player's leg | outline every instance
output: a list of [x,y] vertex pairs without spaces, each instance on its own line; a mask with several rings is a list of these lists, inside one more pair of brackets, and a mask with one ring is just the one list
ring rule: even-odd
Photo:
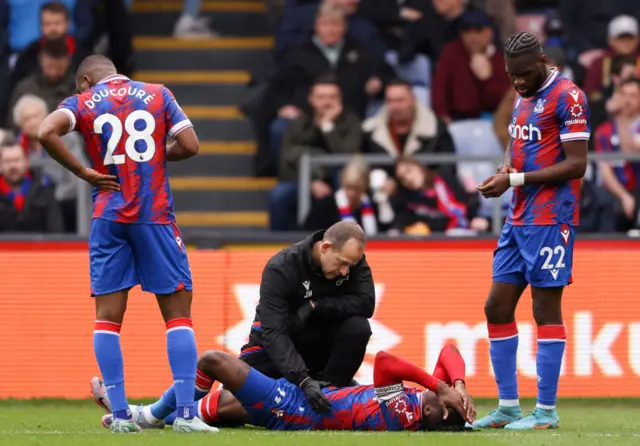
[[494,253],[493,268],[493,283],[488,297],[485,303],[485,313],[490,343],[490,355],[498,389],[499,397],[499,407],[487,416],[476,421],[473,427],[482,428],[500,428],[521,417],[516,370],[516,366],[518,342],[518,332],[515,320],[515,310],[521,295],[527,285],[525,277],[526,266],[521,254],[514,232],[515,227],[505,224],[497,248]]
[[[155,294],[167,329],[167,351],[174,382],[173,386],[179,418],[174,425],[174,431],[191,432],[195,429],[187,429],[188,425],[179,420],[191,421],[195,415],[194,393],[198,355],[191,317],[192,287],[191,274],[184,244],[178,227],[173,223],[165,225],[135,225],[131,229],[133,244],[133,252],[142,289]],[[205,424],[196,419],[195,423],[204,429]]]
[[123,357],[120,342],[120,331],[127,303],[128,289],[138,284],[138,279],[134,264],[131,260],[131,249],[127,235],[125,225],[104,220],[94,219],[89,239],[90,257],[91,292],[95,296],[96,318],[94,333],[94,352],[105,383],[116,421],[110,429],[115,432],[136,432],[140,429],[132,422],[125,390],[124,377]]
[[556,401],[559,378],[566,341],[566,335],[563,323],[561,303],[564,287],[571,283],[574,232],[572,228],[565,225],[529,227],[525,233],[527,244],[531,249],[527,251],[525,258],[528,264],[527,277],[532,287],[533,313],[537,326],[538,349],[536,359],[538,398],[536,408],[532,414],[509,427],[509,429],[556,428],[559,424],[556,408]]
[[[318,327],[316,342],[309,345],[302,351],[305,362],[312,372],[324,371],[322,381],[327,381],[338,387],[344,387],[349,385],[363,362],[368,342],[372,333],[368,319],[364,317],[350,317],[340,322],[329,326]],[[309,331],[305,329],[302,333]]]
[[[245,410],[249,418],[249,423],[258,426],[274,429],[282,428],[286,421],[277,417],[277,412],[288,411],[297,411],[299,407],[298,400],[304,398],[302,391],[298,387],[283,380],[276,380],[268,377],[252,368],[243,361],[226,353],[218,351],[207,351],[201,357],[197,367],[212,380],[220,382],[226,390],[230,391]],[[218,416],[218,414],[210,412],[214,416]]]

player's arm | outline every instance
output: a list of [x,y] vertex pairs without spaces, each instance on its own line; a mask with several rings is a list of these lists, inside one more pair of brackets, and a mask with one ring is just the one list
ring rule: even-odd
[[60,137],[74,130],[76,123],[71,111],[58,109],[47,116],[39,128],[38,135],[38,140],[52,158],[71,172],[78,177],[88,182],[101,190],[110,191],[120,191],[120,186],[115,176],[107,175],[103,175],[91,169],[87,168],[73,155],[71,151]]
[[539,170],[524,173],[524,184],[539,183],[555,183],[582,178],[586,172],[587,162],[588,140],[578,140],[574,141],[566,141],[561,144],[566,158],[558,163]]
[[560,94],[556,106],[556,114],[560,127],[560,138],[565,159],[558,163],[536,171],[524,173],[524,183],[555,183],[582,178],[586,171],[587,163],[588,142],[590,138],[590,127],[589,123],[590,117],[588,106],[584,92],[575,88],[567,89]]
[[374,386],[378,389],[393,387],[403,383],[403,381],[410,381],[420,385],[432,391],[437,391],[441,382],[433,376],[427,373],[423,370],[407,361],[384,351],[381,351],[376,354],[374,365]]
[[462,397],[463,403],[463,408],[465,411],[467,421],[475,419],[476,411],[474,404],[466,389],[466,383],[465,379],[466,367],[464,360],[458,349],[453,344],[447,344],[442,349],[437,361],[433,376],[443,381],[452,386],[458,394]]
[[466,411],[463,400],[460,394],[455,391],[446,383],[437,379],[418,367],[400,358],[386,352],[381,351],[376,354],[374,365],[374,385],[376,389],[376,396],[383,401],[387,399],[392,398],[402,390],[404,380],[413,382],[422,386],[436,393],[439,402],[443,410],[445,420],[448,417],[447,406],[454,408],[459,413],[466,418]]
[[360,316],[368,318],[372,318],[375,308],[375,289],[371,270],[364,255],[360,262],[349,271],[349,280],[345,280],[342,286],[346,288],[346,293],[338,297],[323,297],[318,299],[315,308],[315,313],[321,317],[328,319],[343,319],[350,316]]
[[80,177],[85,167],[72,153],[60,137],[68,133],[71,125],[69,117],[63,111],[57,110],[47,116],[39,128],[38,137],[39,141],[51,157],[75,175]]
[[168,147],[166,156],[168,161],[180,161],[195,156],[199,150],[199,142],[192,123],[178,104],[172,92],[167,87],[162,87],[162,91],[164,104],[164,114],[169,136],[176,140]]
[[296,350],[290,336],[290,311],[287,297],[290,293],[290,288],[284,274],[271,266],[267,266],[263,273],[260,288],[260,296],[259,311],[264,347],[267,353],[280,372],[291,382],[298,385],[309,376],[305,362]]
[[167,149],[167,161],[180,161],[195,156],[199,150],[199,141],[193,127],[189,127],[181,131],[175,135],[175,140]]

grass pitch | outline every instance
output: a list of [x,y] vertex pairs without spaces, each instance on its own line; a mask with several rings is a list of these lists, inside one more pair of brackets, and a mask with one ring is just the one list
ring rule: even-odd
[[[456,433],[381,433],[329,432],[271,432],[256,428],[225,429],[216,435],[175,435],[168,426],[164,432],[148,431],[140,435],[111,435],[100,425],[99,420],[103,412],[90,401],[0,401],[0,446],[100,446],[104,445],[125,446],[133,445],[174,446],[186,443],[190,446],[211,445],[274,446],[290,445],[301,446],[385,446],[427,444],[442,446],[491,446],[495,445],[516,446],[567,446],[640,445],[640,400],[572,400],[560,402],[561,428],[557,430],[514,433],[499,431]],[[477,401],[479,415],[486,414],[495,402]],[[527,400],[522,406],[528,409],[533,407],[533,402]]]

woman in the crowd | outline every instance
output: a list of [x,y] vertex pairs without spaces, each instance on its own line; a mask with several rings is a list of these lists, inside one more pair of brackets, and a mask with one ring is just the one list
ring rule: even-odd
[[423,166],[415,159],[408,157],[403,157],[398,160],[395,171],[397,181],[400,186],[398,192],[393,198],[395,217],[392,227],[393,233],[405,233],[415,235],[427,235],[434,232],[471,229],[479,231],[487,231],[488,223],[486,219],[473,217],[474,210],[468,200],[463,200],[455,196],[453,189],[435,170]]

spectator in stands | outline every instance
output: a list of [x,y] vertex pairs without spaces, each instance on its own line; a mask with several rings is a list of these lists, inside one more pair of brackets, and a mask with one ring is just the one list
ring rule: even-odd
[[[350,154],[359,152],[361,144],[360,120],[357,116],[343,107],[342,94],[336,77],[330,74],[318,78],[311,89],[308,99],[312,112],[308,113],[303,112],[292,124],[285,135],[281,157],[280,181],[271,191],[269,196],[270,224],[272,230],[290,230],[296,228],[298,191],[298,168],[299,160],[303,153],[318,154]],[[316,201],[333,194],[333,181],[331,172],[322,168],[316,168],[312,173],[311,193]]]
[[[4,0],[7,13],[6,24],[8,31],[10,52],[12,56],[10,66],[13,67],[18,54],[33,42],[42,37],[41,20],[41,7],[52,0],[40,0],[20,1]],[[68,12],[73,10],[77,0],[61,0],[61,2],[66,8]]]
[[[45,41],[42,47],[42,52],[39,57],[40,66],[39,70],[30,76],[20,81],[13,92],[10,104],[12,110],[22,95],[31,94],[40,97],[45,101],[49,110],[53,110],[65,99],[75,93],[75,77],[70,68],[71,58],[66,38]],[[13,124],[11,117],[9,117],[9,127]]]
[[78,27],[75,34],[80,47],[89,52],[96,52],[107,55],[115,65],[118,73],[131,77],[134,71],[133,31],[132,20],[128,5],[122,0],[83,0],[77,2],[74,14]]
[[607,28],[613,18],[624,14],[634,17],[640,17],[640,3],[636,0],[560,0],[558,4],[559,14],[567,30],[565,45],[580,54],[580,59],[583,66],[588,67],[593,56],[589,55],[594,49],[606,48],[607,44]]
[[[25,95],[19,99],[13,110],[14,123],[20,131],[18,138],[18,142],[25,152],[29,160],[30,167],[40,171],[55,183],[55,198],[60,205],[64,222],[65,232],[76,232],[76,220],[77,216],[76,205],[79,180],[78,178],[50,157],[40,144],[37,137],[39,127],[48,114],[47,104],[39,97],[32,95]],[[81,137],[76,133],[71,133],[61,137],[76,159],[83,160],[86,164]]]
[[457,200],[452,188],[436,171],[428,167],[424,167],[415,159],[408,157],[401,157],[396,164],[396,177],[400,186],[398,192],[393,199],[395,218],[392,224],[393,233],[405,233],[413,235],[427,235],[433,232],[443,232],[454,229],[475,229],[486,230],[488,226],[486,220],[479,218],[472,218],[473,210],[469,211],[467,203]]
[[616,232],[617,226],[617,221],[615,217],[614,203],[610,196],[603,194],[601,189],[596,186],[592,181],[582,178],[581,183],[580,212],[580,223],[577,229],[578,232],[587,233],[611,233]]
[[[637,57],[640,61],[640,41],[639,28],[637,19],[631,16],[623,15],[614,18],[609,24],[608,31],[608,38],[609,48],[606,53],[595,60],[589,67],[585,78],[584,87],[585,93],[587,93],[592,107],[594,102],[604,101],[605,97],[605,90],[611,86],[611,70],[612,58],[617,55],[622,56],[628,56]],[[638,72],[640,75],[640,63],[637,63]]]
[[[633,78],[622,82],[612,98],[613,102],[620,102],[611,120],[601,125],[596,131],[595,139],[596,151],[600,153],[635,153],[639,151],[636,147],[633,126],[640,117],[640,80]],[[638,212],[640,193],[640,163],[636,162],[617,161],[607,162],[598,162],[598,167],[604,188],[614,197],[616,213],[619,218],[619,228],[623,230],[631,229],[634,225]]]
[[314,202],[303,226],[303,230],[312,231],[324,229],[340,221],[347,220],[354,220],[360,224],[368,237],[384,232],[387,223],[391,223],[393,216],[390,205],[386,203],[388,210],[386,214],[388,220],[383,223],[379,217],[378,206],[369,192],[369,167],[362,156],[357,155],[341,170],[340,181],[340,187],[334,193]]
[[40,16],[42,37],[34,41],[22,51],[19,54],[11,76],[11,86],[12,88],[21,80],[36,72],[39,67],[39,57],[42,52],[44,44],[47,40],[52,40],[65,39],[68,48],[68,52],[72,59],[71,69],[75,71],[79,64],[88,54],[87,52],[78,47],[76,40],[69,32],[71,23],[69,12],[64,4],[58,1],[46,3],[42,6]]
[[345,16],[348,34],[351,38],[367,43],[369,50],[382,57],[385,50],[385,42],[379,30],[368,18],[359,13],[358,8],[361,0],[287,0],[280,25],[276,33],[276,55],[281,57],[291,50],[308,40],[313,34],[317,13],[321,4],[341,10]]
[[516,15],[515,0],[470,0],[469,5],[475,8],[484,10],[493,20],[497,27],[498,33],[497,40],[500,42],[504,42],[513,34],[517,31],[516,26]]
[[437,115],[448,124],[456,120],[479,118],[484,115],[491,117],[509,86],[510,82],[505,70],[505,61],[502,52],[492,43],[494,37],[491,19],[483,11],[469,11],[464,14],[461,20],[461,36],[457,41],[449,43],[445,48],[437,65],[433,88],[433,107]]
[[36,169],[30,170],[27,157],[23,149],[12,138],[5,138],[0,147],[0,169],[3,173],[0,177],[0,232],[58,233],[63,231],[63,222],[59,206],[55,199],[53,183]]
[[375,56],[366,45],[346,35],[346,23],[343,11],[331,5],[323,5],[318,12],[315,35],[307,42],[302,44],[288,54],[272,85],[273,92],[278,111],[278,118],[271,125],[271,151],[278,151],[283,135],[291,121],[299,117],[304,109],[308,108],[308,96],[310,88],[316,78],[328,72],[335,73],[342,91],[344,107],[363,117],[368,98],[377,96],[383,88],[382,76],[385,67],[384,60]]
[[[445,123],[437,117],[433,111],[425,107],[415,99],[410,83],[400,80],[394,80],[389,83],[385,91],[385,104],[378,114],[365,121],[363,125],[364,136],[363,147],[364,152],[374,154],[386,154],[395,159],[401,156],[410,156],[423,154],[444,153],[454,154],[454,145]],[[393,174],[394,166],[384,166],[389,176],[389,182],[386,188],[387,193],[392,193],[394,189]],[[442,170],[450,172],[449,179],[455,175],[455,165],[443,166]]]
[[[619,108],[611,120],[598,127],[595,136],[596,151],[600,153],[635,153],[639,151],[636,147],[634,139],[633,125],[640,117],[640,80],[633,78],[622,82],[618,89],[614,94],[613,101],[620,101]],[[634,224],[638,213],[640,193],[640,162],[613,161],[611,162],[600,162],[598,166],[604,187],[614,198],[616,212],[619,218],[619,227],[623,230],[630,229]]]
[[432,60],[438,60],[446,45],[459,39],[460,27],[462,17],[465,12],[465,4],[464,0],[433,0],[433,6],[436,14],[430,15],[431,21],[428,28],[431,30],[430,37],[432,52],[431,56]]

